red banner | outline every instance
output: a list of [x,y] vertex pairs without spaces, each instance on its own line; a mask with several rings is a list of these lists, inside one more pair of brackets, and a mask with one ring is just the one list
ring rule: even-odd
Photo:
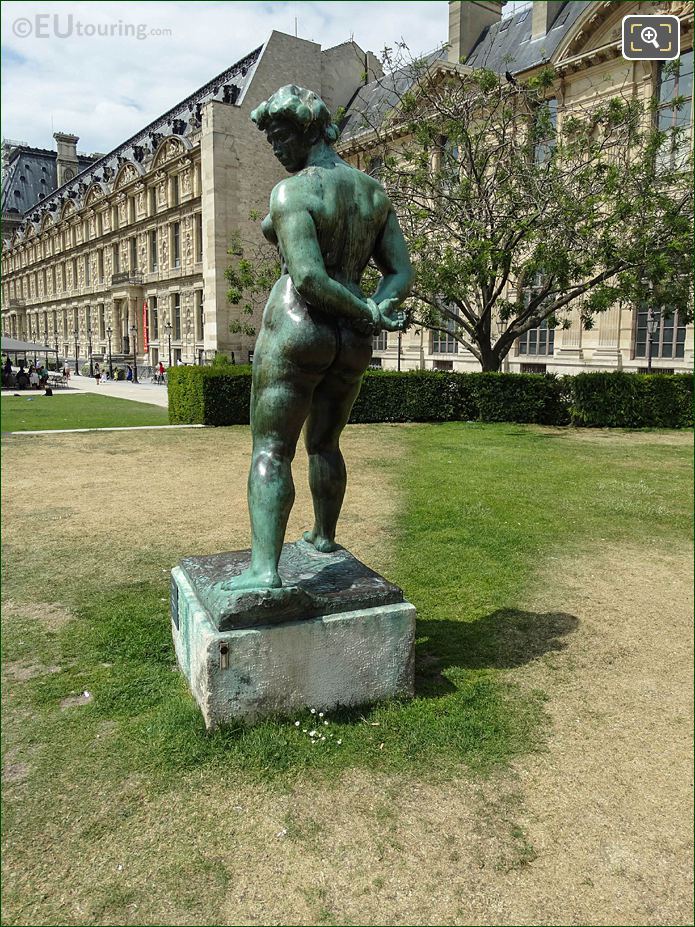
[[148,304],[146,299],[143,303],[143,340],[144,352],[147,353],[149,349],[149,335]]

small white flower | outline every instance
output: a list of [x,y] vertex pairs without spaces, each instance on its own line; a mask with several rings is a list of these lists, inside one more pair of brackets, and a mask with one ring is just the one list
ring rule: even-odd
[[300,721],[296,721],[295,723],[295,727],[299,727],[300,725]]
[[324,720],[323,723],[324,725],[328,725],[329,724],[328,720]]
[[323,718],[324,716],[324,712],[319,712],[319,718]]
[[84,690],[83,693],[83,697],[87,698],[87,699],[91,698],[91,695],[89,691],[88,690]]
[[316,714],[316,710],[315,708],[311,708],[310,711],[312,714]]
[[337,745],[342,745],[342,739],[339,739],[336,741]]
[[313,730],[309,732],[309,736],[313,738],[314,737],[318,736],[318,732],[315,730]]
[[303,733],[307,733],[307,729],[305,728],[303,729],[302,730]]
[[122,871],[123,869],[123,868],[122,864],[118,864],[117,867],[117,871]]

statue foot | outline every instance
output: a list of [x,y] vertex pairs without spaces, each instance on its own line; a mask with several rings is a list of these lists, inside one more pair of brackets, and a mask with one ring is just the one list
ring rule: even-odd
[[315,530],[303,532],[303,539],[314,546],[317,551],[325,553],[331,553],[339,549],[339,545],[329,538],[321,536]]
[[221,590],[229,592],[234,592],[246,590],[260,590],[272,588],[279,588],[283,585],[281,579],[277,571],[269,570],[265,571],[249,568],[238,576],[221,584]]

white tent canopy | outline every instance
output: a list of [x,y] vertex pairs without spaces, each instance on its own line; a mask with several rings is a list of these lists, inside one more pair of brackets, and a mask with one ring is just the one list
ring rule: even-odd
[[28,342],[4,336],[1,337],[1,353],[19,353],[36,354],[57,353],[55,348],[50,348],[45,345],[32,342]]

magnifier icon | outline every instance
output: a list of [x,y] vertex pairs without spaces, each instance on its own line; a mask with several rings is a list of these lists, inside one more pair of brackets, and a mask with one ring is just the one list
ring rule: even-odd
[[659,51],[659,44],[657,40],[657,31],[652,27],[646,27],[641,30],[640,36],[643,43],[648,44],[652,44]]

